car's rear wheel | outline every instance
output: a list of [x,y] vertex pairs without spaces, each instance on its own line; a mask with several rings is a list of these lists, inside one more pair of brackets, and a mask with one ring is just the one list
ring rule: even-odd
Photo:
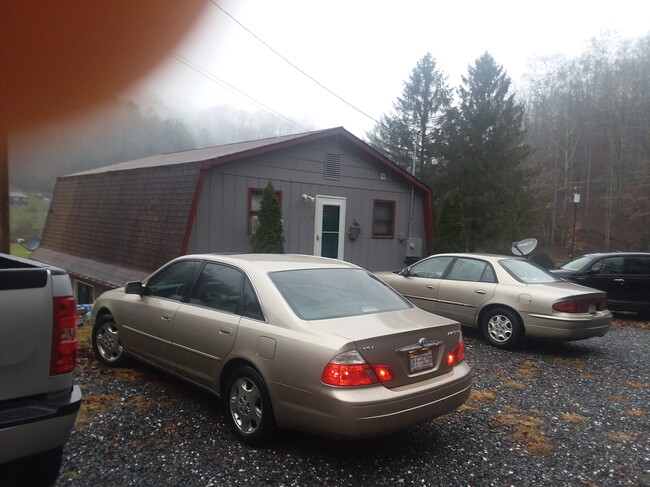
[[510,349],[517,347],[524,338],[524,331],[522,322],[518,315],[512,311],[505,308],[493,308],[486,312],[483,318],[481,329],[483,334],[490,344],[499,348]]
[[92,344],[93,350],[98,360],[106,365],[115,366],[121,365],[124,361],[123,349],[119,335],[119,331],[112,315],[106,314],[101,316],[97,319],[92,332]]
[[237,367],[230,375],[226,388],[228,403],[226,419],[237,436],[246,443],[254,445],[259,445],[268,441],[275,428],[275,422],[269,394],[262,378],[256,370],[249,366]]

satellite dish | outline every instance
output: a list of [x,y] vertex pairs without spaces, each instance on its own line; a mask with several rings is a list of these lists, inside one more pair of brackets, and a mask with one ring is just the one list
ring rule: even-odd
[[31,237],[26,243],[23,239],[19,239],[19,243],[25,248],[31,252],[33,252],[40,246],[41,240],[40,238],[36,237]]
[[516,242],[512,243],[511,251],[514,255],[521,256],[526,256],[533,252],[537,246],[538,242],[536,238],[529,238]]

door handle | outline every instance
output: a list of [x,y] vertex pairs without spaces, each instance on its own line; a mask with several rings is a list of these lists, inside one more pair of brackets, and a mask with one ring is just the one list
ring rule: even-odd
[[476,289],[474,292],[478,294],[486,295],[486,291],[481,289]]
[[426,285],[425,287],[428,289],[435,289],[435,286],[433,285]]
[[625,279],[619,278],[615,279],[614,278],[614,282],[620,283],[621,284],[625,283]]
[[161,319],[164,321],[171,321],[171,317],[173,317],[169,314],[165,314],[161,316]]

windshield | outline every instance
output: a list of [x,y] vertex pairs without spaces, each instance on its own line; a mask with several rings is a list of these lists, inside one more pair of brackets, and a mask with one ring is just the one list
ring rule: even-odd
[[526,284],[531,284],[548,283],[561,281],[560,278],[531,262],[526,260],[504,259],[499,262],[504,269],[517,280]]
[[560,267],[561,269],[573,271],[578,271],[585,267],[593,259],[588,256],[581,256],[567,263]]
[[271,272],[270,278],[296,314],[304,320],[317,320],[391,311],[411,308],[411,304],[378,279],[362,269],[341,269],[320,268],[312,269]]

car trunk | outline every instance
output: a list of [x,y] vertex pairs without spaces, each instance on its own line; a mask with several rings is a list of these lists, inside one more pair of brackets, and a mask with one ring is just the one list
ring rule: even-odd
[[398,387],[430,379],[445,374],[453,368],[447,364],[447,355],[453,351],[462,338],[460,326],[457,322],[423,311],[417,308],[405,310],[310,322],[315,326],[354,342],[357,349],[369,364],[383,364],[389,366],[395,376],[393,380],[385,385],[390,388]]

